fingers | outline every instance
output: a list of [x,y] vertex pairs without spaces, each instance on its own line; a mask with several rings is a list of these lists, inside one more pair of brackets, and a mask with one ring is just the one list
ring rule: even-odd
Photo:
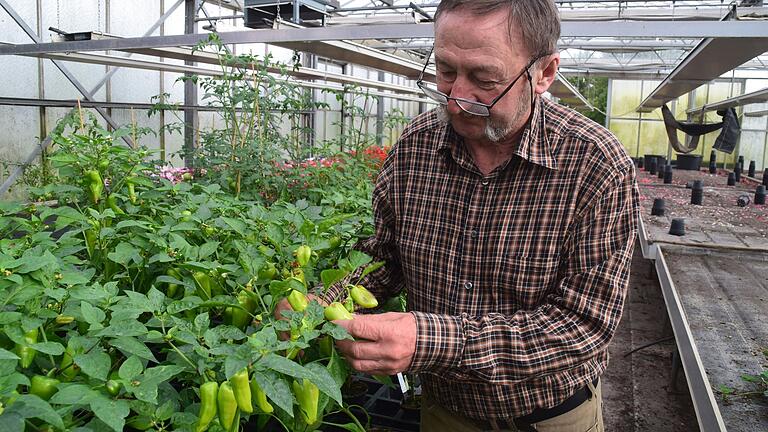
[[411,314],[391,313],[371,316],[359,315],[348,321],[336,321],[338,325],[343,326],[356,340],[340,340],[336,342],[338,349],[353,368],[361,372],[389,374],[400,372],[406,370],[410,364],[415,348],[416,324]]

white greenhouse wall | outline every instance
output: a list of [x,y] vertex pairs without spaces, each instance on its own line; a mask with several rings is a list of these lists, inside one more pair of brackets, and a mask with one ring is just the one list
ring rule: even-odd
[[[52,33],[47,27],[53,26],[67,32],[100,31],[123,37],[143,36],[148,30],[176,0],[7,0],[9,4],[33,30],[42,29],[40,36],[45,43],[51,41]],[[7,55],[0,64],[0,75],[5,80],[0,97],[63,100],[84,99],[79,91],[50,60]],[[0,106],[0,129],[8,133],[0,134],[0,160],[4,166],[17,164],[23,160],[71,109],[6,106]],[[95,100],[119,103],[151,103],[151,98],[162,93],[169,93],[168,103],[184,103],[184,84],[177,81],[181,74],[135,69],[120,69],[94,93]],[[316,100],[329,103],[329,110],[319,110],[314,117],[314,146],[332,139],[340,133],[340,105],[333,94],[312,90]],[[135,120],[138,125],[158,131],[161,124],[173,124],[183,119],[183,111],[166,112],[148,118],[145,109],[135,109],[133,117],[129,108],[108,109],[117,125],[126,125]],[[145,136],[139,141],[178,166],[184,162],[175,155],[183,146],[183,135],[166,131],[158,136]],[[112,67],[72,62],[61,62],[88,92],[92,92]],[[293,56],[292,50],[261,44],[231,46],[235,54],[250,53],[262,57],[270,52],[274,60],[290,64]],[[33,42],[6,12],[0,8],[0,42],[25,44]],[[184,6],[180,5],[152,35],[182,34],[184,30]],[[395,107],[411,118],[419,114],[419,103],[391,98],[383,98],[385,115]],[[368,99],[368,133],[375,134],[377,130],[377,96]],[[379,78],[379,71],[348,64],[346,74],[374,80]],[[214,113],[199,112],[200,127],[204,129],[214,124],[220,128],[220,117]],[[337,63],[317,58],[317,69],[341,73],[343,68]],[[217,22],[220,31],[244,29],[242,19]],[[383,82],[414,86],[414,81],[385,72]],[[210,3],[204,6],[210,17],[237,13]],[[382,144],[392,145],[401,131],[401,127],[383,137]],[[158,61],[155,57],[133,54],[131,58]],[[95,110],[89,109],[98,119],[101,125],[107,124]],[[340,84],[317,81],[321,85],[339,88]],[[183,61],[163,58],[164,62],[182,65]],[[201,28],[208,22],[198,22],[198,32],[207,33]],[[201,64],[197,66],[216,70],[214,65]],[[108,52],[113,56],[129,56],[121,52]],[[362,127],[362,118],[355,122],[356,129]],[[0,181],[4,178],[6,169],[0,172]],[[280,128],[288,129],[285,122]],[[42,13],[38,16],[38,3]],[[199,88],[200,98],[204,92]],[[362,103],[365,98],[356,98]]]

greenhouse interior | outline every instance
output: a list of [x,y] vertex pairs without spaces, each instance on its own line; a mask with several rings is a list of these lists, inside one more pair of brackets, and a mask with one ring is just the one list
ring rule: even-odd
[[[0,431],[483,431],[768,431],[768,29],[768,5],[761,0],[481,0],[473,1],[331,0],[0,0],[0,249]],[[554,48],[534,58],[533,44],[548,37]]]

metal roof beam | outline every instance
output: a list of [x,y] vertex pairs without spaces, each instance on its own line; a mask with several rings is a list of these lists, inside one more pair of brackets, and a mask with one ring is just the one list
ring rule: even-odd
[[[628,38],[649,37],[672,38],[703,38],[710,37],[743,39],[768,38],[768,25],[763,21],[691,21],[681,25],[671,25],[667,22],[600,22],[588,21],[563,23],[561,35],[565,37],[613,37]],[[364,40],[369,39],[394,39],[420,37],[434,37],[433,24],[389,24],[385,25],[309,28],[291,28],[271,30],[250,30],[218,33],[223,44],[259,43],[306,43],[316,41]],[[123,50],[183,46],[192,46],[207,39],[207,35],[192,34],[176,35],[30,44],[0,47],[0,55],[56,52]]]
[[751,104],[768,102],[768,87],[760,90],[730,98],[720,101],[698,107],[691,108],[686,111],[687,114],[701,113],[705,112],[714,111],[747,105]]
[[[734,38],[709,38],[702,41],[647,97],[637,108],[637,112],[650,112],[667,102],[685,94],[760,55],[768,51],[768,37],[746,39]],[[768,25],[761,23],[767,30]]]

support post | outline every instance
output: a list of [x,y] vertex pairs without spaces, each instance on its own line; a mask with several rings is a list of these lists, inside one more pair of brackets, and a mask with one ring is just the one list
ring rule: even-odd
[[[193,155],[195,150],[196,136],[199,124],[198,111],[193,108],[188,108],[184,110],[184,158],[186,167],[191,167],[193,163]],[[199,0],[185,0],[185,34],[192,34],[197,33],[197,24],[196,19],[199,6]],[[188,79],[184,85],[184,104],[188,106],[195,106],[198,102],[198,88],[196,83]],[[185,65],[194,66],[197,63],[190,61],[185,61]],[[187,79],[191,77],[191,74],[186,74]]]
[[[381,147],[383,144],[384,138],[383,134],[384,130],[384,118],[385,114],[384,105],[384,100],[383,96],[377,96],[377,118],[376,129],[377,145]],[[378,71],[378,81],[384,81],[385,77],[385,73],[382,71]]]

